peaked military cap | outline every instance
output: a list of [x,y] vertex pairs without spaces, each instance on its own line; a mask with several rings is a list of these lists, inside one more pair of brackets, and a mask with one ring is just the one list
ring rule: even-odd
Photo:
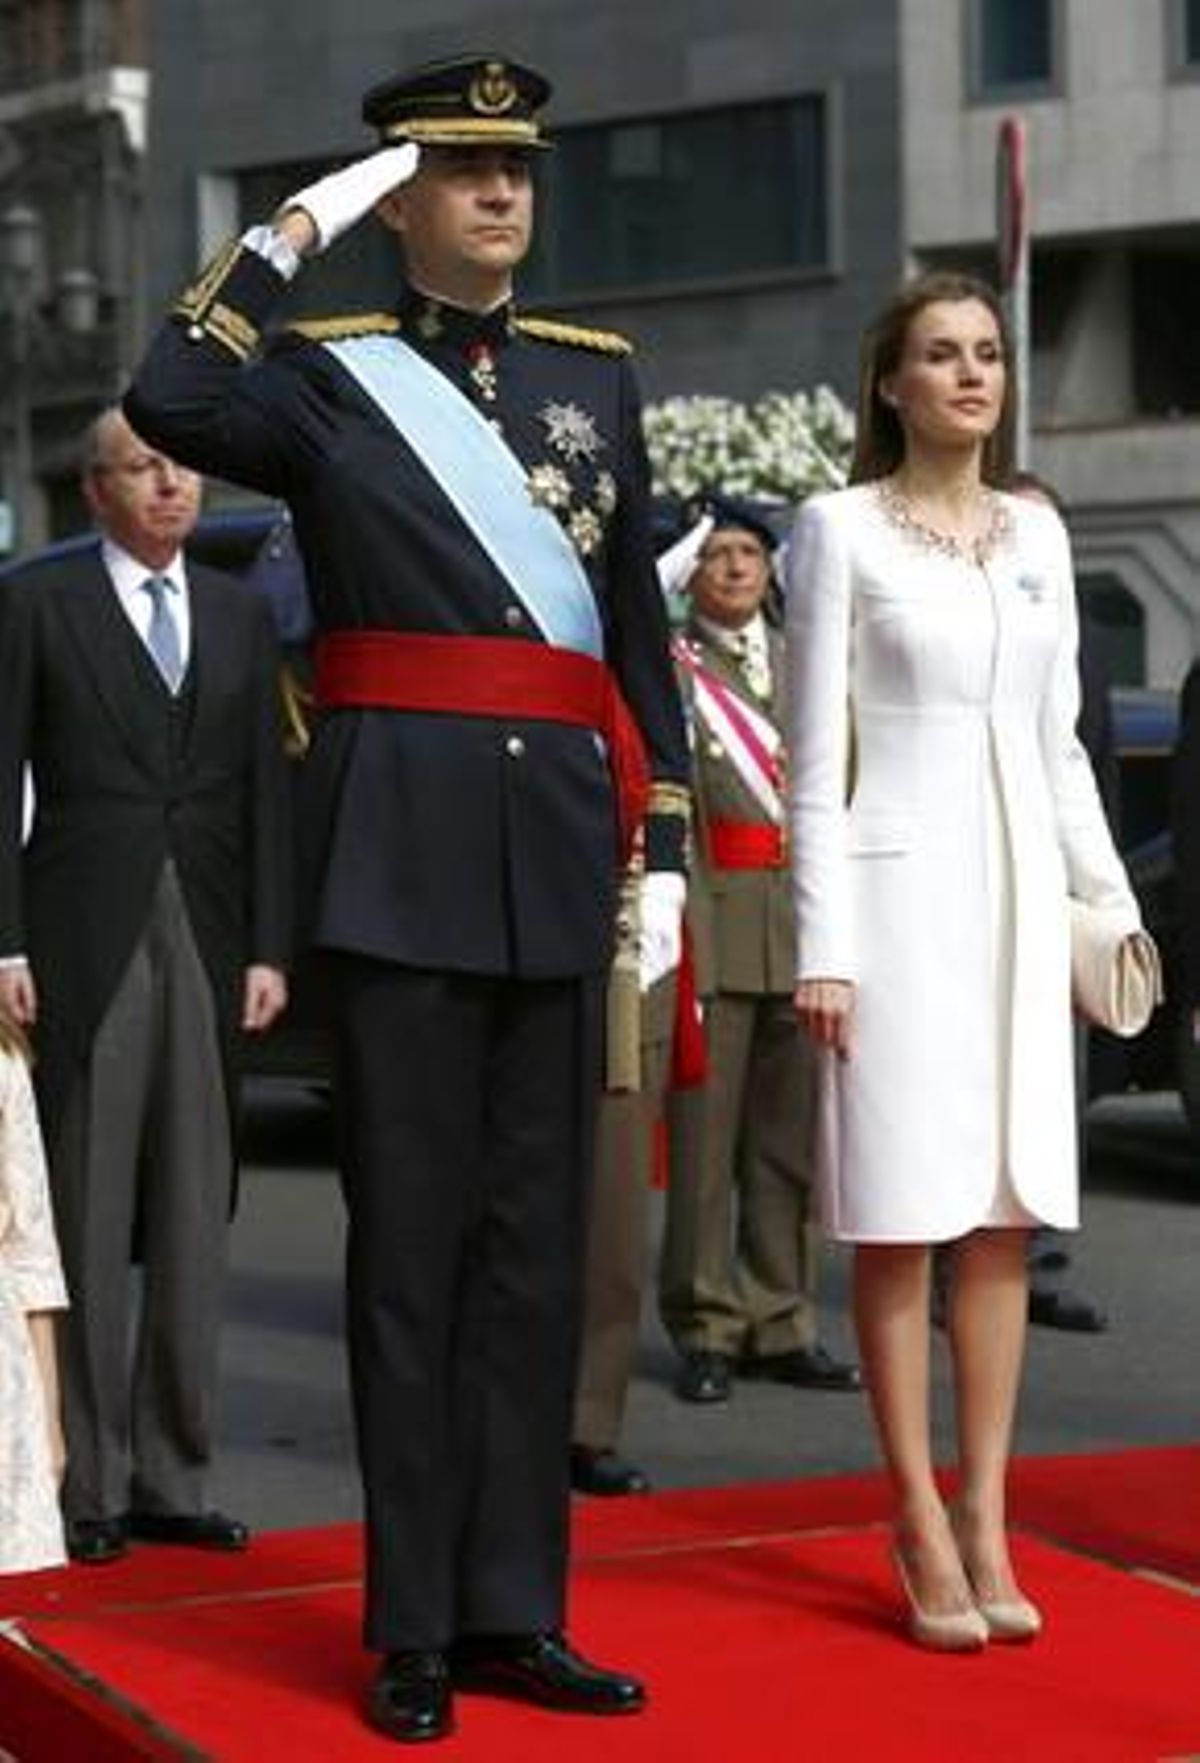
[[363,121],[377,129],[385,142],[412,141],[420,145],[545,147],[538,115],[552,92],[548,81],[531,69],[499,57],[471,55],[424,64],[369,89],[362,102]]

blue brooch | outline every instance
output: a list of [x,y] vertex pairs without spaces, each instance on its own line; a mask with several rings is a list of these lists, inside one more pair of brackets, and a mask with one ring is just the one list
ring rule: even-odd
[[1026,574],[1022,574],[1017,577],[1016,584],[1019,591],[1033,604],[1040,604],[1046,599],[1048,591],[1047,584],[1039,577]]

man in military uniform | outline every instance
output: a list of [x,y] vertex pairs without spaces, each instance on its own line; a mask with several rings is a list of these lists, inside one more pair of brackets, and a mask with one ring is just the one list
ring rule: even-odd
[[[312,874],[310,939],[327,954],[333,992],[348,1238],[350,1355],[367,1514],[366,1645],[383,1654],[367,1715],[394,1739],[422,1741],[452,1730],[454,1686],[493,1688],[580,1712],[629,1712],[644,1702],[640,1683],[582,1660],[562,1635],[568,1503],[568,1446],[586,1193],[599,1077],[599,1025],[623,840],[644,812],[645,944],[665,971],[677,957],[686,822],[686,747],[648,534],[648,483],[636,388],[621,339],[516,316],[510,291],[532,227],[532,168],[548,84],[535,72],[488,57],[433,64],[369,91],[362,112],[389,146],[298,193],[269,226],[253,228],[189,287],[139,372],[126,404],[133,423],[184,459],[288,502],[314,597],[318,717],[306,766],[305,843]],[[299,264],[373,209],[402,245],[407,273],[394,310],[302,326],[261,352],[260,331]]]
[[816,1337],[815,1246],[810,1221],[810,1148],[813,1101],[813,1055],[796,1028],[790,1002],[794,981],[794,937],[782,794],[783,643],[763,614],[771,583],[771,534],[752,508],[715,498],[708,509],[709,527],[688,585],[692,609],[676,653],[691,721],[696,834],[687,905],[709,1058],[704,1086],[673,1097],[666,1226],[660,1271],[660,1307],[664,1324],[681,1356],[676,1392],[694,1402],[728,1400],[735,1371],[803,1388],[854,1390],[861,1384],[856,1368],[833,1359]]

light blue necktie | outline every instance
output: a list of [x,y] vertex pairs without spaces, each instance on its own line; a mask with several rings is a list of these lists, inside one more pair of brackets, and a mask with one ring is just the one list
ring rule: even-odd
[[140,585],[151,599],[152,609],[146,637],[146,644],[167,687],[173,694],[178,691],[184,671],[178,626],[169,602],[172,586],[167,578],[160,576],[150,576]]

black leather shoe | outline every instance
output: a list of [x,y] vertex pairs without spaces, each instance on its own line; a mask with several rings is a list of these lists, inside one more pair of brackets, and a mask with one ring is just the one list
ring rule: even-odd
[[401,1651],[386,1656],[368,1692],[365,1711],[369,1724],[396,1741],[414,1743],[435,1740],[448,1735],[454,1731],[452,1688],[444,1654],[434,1651]]
[[783,1353],[747,1358],[740,1367],[743,1375],[785,1384],[793,1387],[836,1392],[854,1392],[862,1388],[861,1374],[855,1365],[835,1359],[819,1342],[809,1347],[793,1349]]
[[123,1518],[105,1518],[89,1520],[76,1520],[67,1524],[67,1548],[71,1559],[82,1564],[97,1565],[117,1560],[127,1553],[128,1544],[126,1522]]
[[468,1637],[454,1644],[449,1660],[453,1679],[458,1687],[498,1693],[567,1712],[602,1715],[635,1713],[643,1708],[646,1698],[643,1684],[631,1677],[595,1666],[572,1649],[561,1631],[510,1637]]
[[1029,1323],[1071,1332],[1098,1333],[1106,1331],[1109,1325],[1107,1316],[1098,1307],[1082,1296],[1065,1289],[1030,1288],[1028,1303]]
[[130,1512],[127,1522],[128,1535],[137,1541],[185,1546],[231,1552],[243,1551],[249,1546],[250,1534],[246,1526],[218,1511],[195,1514]]
[[650,1481],[641,1469],[623,1460],[612,1448],[597,1449],[573,1444],[570,1453],[570,1483],[573,1491],[594,1496],[623,1496],[649,1493]]
[[698,1349],[685,1352],[675,1380],[675,1393],[683,1400],[695,1403],[720,1403],[728,1401],[732,1393],[733,1377],[733,1360],[728,1354]]

